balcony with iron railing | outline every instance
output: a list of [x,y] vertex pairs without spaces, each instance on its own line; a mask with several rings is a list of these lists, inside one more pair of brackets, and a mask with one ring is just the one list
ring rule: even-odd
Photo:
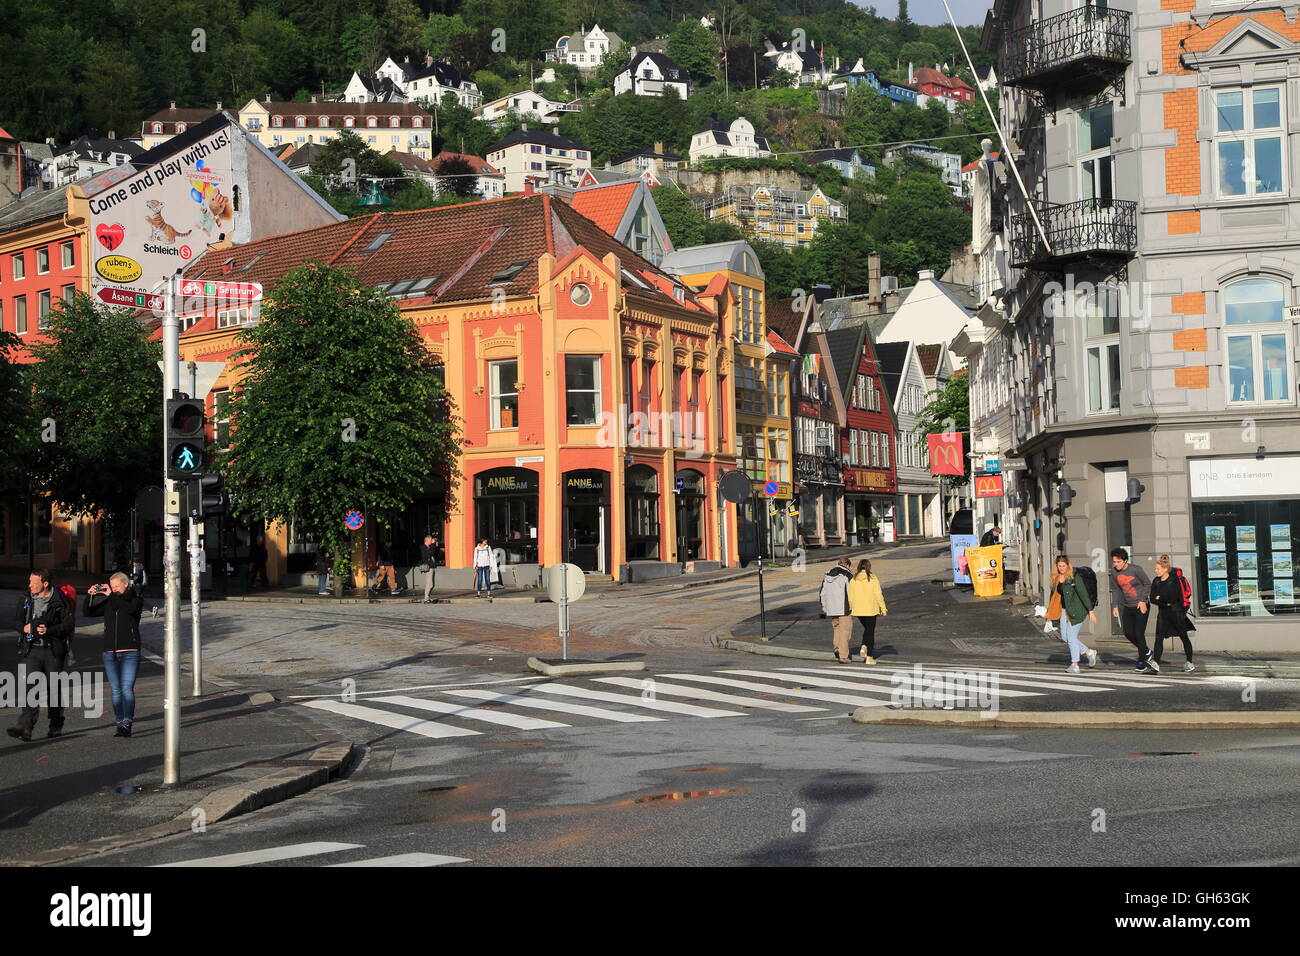
[[1028,212],[1011,217],[1011,241],[1012,265],[1018,268],[1047,268],[1089,258],[1129,258],[1135,254],[1137,246],[1137,202],[1109,199],[1090,199],[1066,204],[1035,202],[1034,207],[1047,239],[1045,245],[1032,216]]
[[1131,61],[1130,12],[1088,4],[1078,9],[1032,23],[1007,35],[1002,50],[1001,75],[1004,84],[1044,91],[1054,90],[1067,85],[1074,87],[1091,76],[1098,77],[1121,72]]

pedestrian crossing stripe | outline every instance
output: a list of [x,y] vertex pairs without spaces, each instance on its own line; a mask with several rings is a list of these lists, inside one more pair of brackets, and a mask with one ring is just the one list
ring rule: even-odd
[[[347,843],[313,842],[264,848],[255,850],[154,865],[158,867],[216,867],[220,868],[245,867],[261,864],[303,859],[352,850],[364,849],[364,845]],[[400,854],[325,865],[332,867],[430,867],[471,861],[465,858],[421,852],[411,852]]]
[[[431,739],[477,736],[507,728],[516,732],[566,730],[583,720],[624,724],[657,722],[674,717],[714,718],[747,716],[759,712],[790,714],[819,713],[830,707],[888,707],[901,687],[917,692],[923,686],[928,697],[945,702],[966,702],[973,689],[956,680],[949,686],[931,686],[941,674],[998,676],[998,694],[1004,698],[1041,697],[1055,692],[1096,694],[1123,689],[1153,689],[1167,687],[1174,681],[1143,676],[1049,673],[1033,670],[951,665],[897,664],[880,667],[792,666],[770,670],[727,668],[700,674],[669,673],[652,677],[592,677],[591,683],[607,689],[549,680],[507,689],[458,688],[437,691],[437,699],[389,693],[353,703],[330,699],[303,701],[304,706]],[[418,717],[408,711],[421,711],[429,717]]]

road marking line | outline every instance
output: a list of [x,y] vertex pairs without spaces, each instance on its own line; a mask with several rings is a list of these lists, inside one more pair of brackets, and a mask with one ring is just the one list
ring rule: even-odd
[[[689,687],[683,685],[664,683],[654,678],[652,693],[725,703],[791,713],[820,711],[824,708],[762,700]],[[635,688],[642,688],[643,680],[619,677],[595,678],[600,682]]]
[[330,868],[345,867],[430,867],[471,861],[464,858],[425,853],[414,852],[344,863],[332,864]]
[[[1002,669],[994,666],[979,669],[1009,675],[1014,678],[1021,677],[1040,679],[1062,683],[1099,684],[1113,684],[1126,687],[1164,687],[1169,685],[1167,680],[1154,681],[1149,678],[1135,674],[1133,678],[1118,676],[1102,676],[1096,671],[1081,672],[1078,676],[1065,674],[1063,671],[1058,673],[1013,669]],[[940,665],[921,664],[921,668],[938,670],[951,669],[963,669],[950,664]]]
[[613,710],[572,703],[539,699],[515,695],[501,694],[489,691],[463,690],[453,690],[446,693],[457,696],[475,699],[486,700],[534,709],[560,712],[620,722],[650,722],[663,720],[663,718],[640,714],[630,714]]
[[371,698],[372,702],[387,703],[456,716],[519,729],[535,730],[571,727],[571,725],[559,722],[472,707],[456,704],[398,695],[389,697]]
[[[541,676],[536,676],[473,682],[455,682],[447,684],[423,685],[367,691],[356,691],[355,694],[362,696],[370,694],[391,694],[422,690],[434,690],[438,689],[483,686],[502,684],[542,681],[548,679]],[[340,697],[349,692],[342,692],[338,694],[290,695],[285,700],[303,700]]]
[[361,848],[363,845],[345,843],[313,842],[257,850],[156,865],[160,867],[241,867],[260,863],[284,860]]
[[707,708],[694,705],[659,700],[649,701],[644,700],[638,695],[617,694],[557,683],[551,683],[534,688],[541,692],[558,694],[622,704],[685,715],[707,718],[741,716],[746,716],[746,713]]
[[[858,681],[850,681],[783,673],[778,671],[726,670],[723,673],[751,676],[805,683],[817,686],[855,690],[892,695],[902,687],[878,687]],[[942,700],[966,700],[970,695],[963,693],[945,694],[935,697]],[[1018,692],[1016,696],[1037,696],[1029,692]],[[930,696],[930,689],[926,686],[923,690],[926,696]]]
[[479,735],[479,731],[466,729],[414,718],[401,714],[329,700],[308,701],[303,706],[335,713],[365,721],[431,738],[441,738],[462,736]]
[[779,696],[790,697],[869,707],[888,706],[889,701],[880,699],[787,688],[773,684],[763,684],[718,677],[684,674],[668,674],[664,676],[674,679],[683,679],[775,694]]
[[[918,681],[914,674],[904,671],[891,672],[867,671],[851,671],[843,667],[838,669],[828,668],[783,668],[787,672],[828,673],[839,673],[857,682],[846,686],[857,687],[867,681],[889,682],[890,689],[906,686],[912,687],[919,686],[928,690],[928,677],[944,674],[979,673],[996,673],[994,672],[963,672],[957,671],[945,672],[934,670],[926,672],[927,676]],[[1041,696],[1041,692],[1010,689],[1003,686],[1005,682],[1000,673],[998,691],[1000,695],[1008,697]],[[1081,687],[1059,688],[1050,684],[1031,681],[1022,683],[1026,686],[1039,686],[1073,690],[1081,692],[1108,692],[1111,688]],[[736,671],[729,670],[725,673],[745,673],[753,675],[767,673],[775,676],[781,672]],[[792,679],[806,680],[815,683],[813,678],[796,677]],[[894,672],[900,675],[896,680],[893,676]],[[837,682],[827,686],[838,686]]]

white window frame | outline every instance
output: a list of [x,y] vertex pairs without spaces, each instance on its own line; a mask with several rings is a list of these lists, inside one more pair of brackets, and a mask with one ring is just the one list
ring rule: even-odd
[[[518,416],[520,408],[517,380],[505,384],[508,388],[503,387],[501,380],[501,373],[506,366],[513,364],[516,369],[515,375],[518,375],[518,358],[490,361],[488,365],[490,398],[490,430],[514,430],[519,427]],[[516,420],[512,426],[501,426],[502,399],[514,396]]]
[[51,289],[40,290],[37,294],[38,302],[38,330],[42,331],[49,329],[49,315],[53,308],[53,295]]
[[[1277,285],[1282,295],[1281,315],[1279,321],[1227,324],[1227,304],[1228,290],[1237,283],[1227,283],[1223,290],[1224,311],[1221,335],[1224,360],[1224,388],[1225,402],[1230,406],[1283,406],[1295,404],[1293,373],[1294,361],[1291,330],[1293,326],[1287,315],[1287,284],[1272,276],[1256,276],[1245,280],[1264,279]],[[1265,399],[1262,337],[1280,336],[1283,340],[1284,356],[1283,369],[1287,377],[1282,385],[1283,398]],[[1230,341],[1239,338],[1249,339],[1251,343],[1252,383],[1254,397],[1249,399],[1235,399],[1232,392]]]
[[[1211,112],[1213,125],[1212,162],[1216,198],[1226,201],[1247,201],[1261,197],[1284,197],[1288,190],[1287,108],[1284,84],[1262,84],[1248,86],[1211,90]],[[1275,138],[1280,141],[1280,187],[1274,191],[1261,191],[1256,189],[1256,176],[1244,175],[1245,193],[1225,193],[1221,177],[1220,144],[1240,141],[1246,145],[1243,161],[1247,174],[1253,171],[1256,141]],[[1279,126],[1256,130],[1254,123],[1254,100],[1256,92],[1275,89],[1278,94]],[[1242,97],[1243,129],[1238,131],[1219,132],[1219,99],[1223,94],[1240,93]]]
[[243,325],[251,320],[251,309],[247,306],[233,308],[218,311],[217,328],[228,328]]
[[11,274],[14,281],[23,281],[26,277],[25,254],[21,252],[14,254],[11,258]]
[[74,242],[69,241],[61,243],[61,264],[63,269],[70,269],[75,267],[75,257]]
[[[1082,333],[1085,343],[1083,351],[1084,413],[1089,417],[1121,414],[1124,380],[1123,353],[1117,295],[1106,293],[1110,287],[1099,287],[1092,296],[1081,300],[1082,322]],[[1112,407],[1109,382],[1117,366],[1119,377],[1119,390]],[[1103,332],[1095,335],[1090,333],[1089,324],[1094,318],[1101,318]],[[1113,311],[1114,332],[1104,332],[1108,307]],[[1095,395],[1092,370],[1095,355],[1099,378],[1096,386],[1101,392]]]
[[[1109,106],[1111,110],[1112,136],[1113,138],[1114,110],[1113,102],[1090,109],[1079,111],[1077,124],[1079,153],[1076,163],[1078,188],[1078,199],[1083,200],[1109,200],[1115,197],[1114,162],[1112,145],[1109,139],[1105,146],[1084,150],[1084,133],[1088,126],[1084,116]],[[1109,159],[1109,190],[1099,190],[1094,187],[1092,196],[1088,196],[1085,187],[1089,177],[1084,167],[1091,162],[1096,167],[1101,165],[1101,161]],[[1094,171],[1094,183],[1097,176]]]
[[[579,427],[599,425],[603,408],[601,389],[601,357],[597,355],[571,355],[565,354],[565,367],[566,423],[567,427]],[[592,421],[567,423],[567,399],[569,394],[594,394],[594,408]],[[587,361],[593,365],[594,369],[593,379],[594,387],[590,389],[576,389],[570,385],[567,364],[570,359]]]
[[881,467],[886,468],[890,467],[890,444],[888,434],[881,432],[879,438]]
[[50,255],[48,246],[43,246],[36,249],[36,275],[44,275],[50,273]]

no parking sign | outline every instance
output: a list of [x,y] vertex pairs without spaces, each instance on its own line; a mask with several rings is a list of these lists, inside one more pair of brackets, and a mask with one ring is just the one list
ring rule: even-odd
[[364,516],[362,512],[357,510],[351,510],[345,513],[344,524],[348,529],[353,531],[361,529],[364,524]]

